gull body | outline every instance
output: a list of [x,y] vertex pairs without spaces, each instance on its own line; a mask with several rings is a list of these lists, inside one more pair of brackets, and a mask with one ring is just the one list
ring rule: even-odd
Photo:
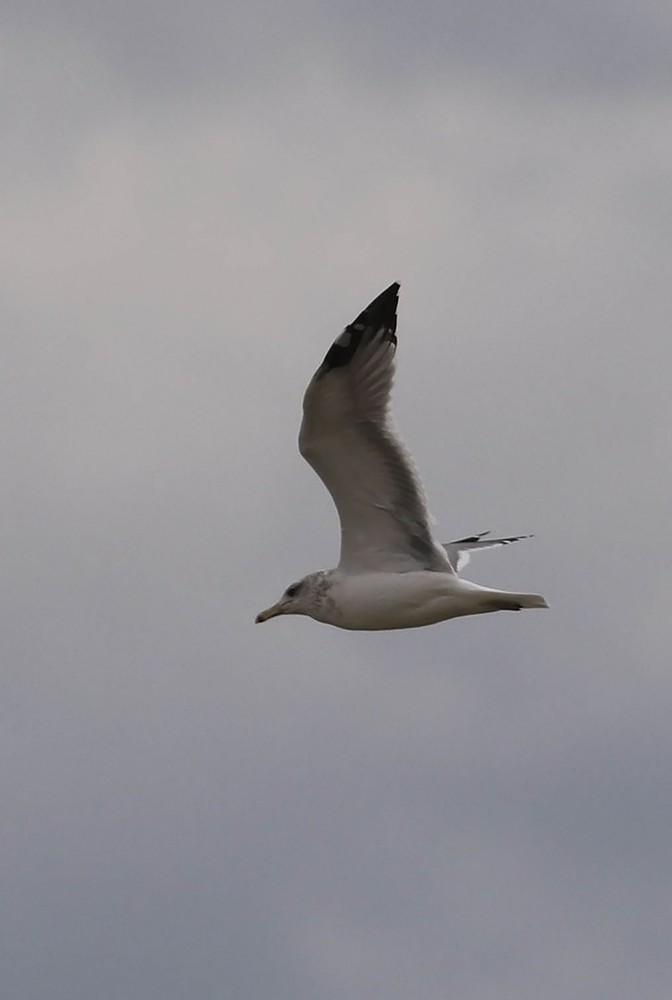
[[315,572],[290,585],[277,603],[257,615],[257,623],[284,614],[308,615],[316,620],[349,630],[383,630],[419,627],[462,616],[549,606],[541,595],[511,592],[482,587],[457,576],[472,550],[509,544],[526,536],[486,539],[486,532],[441,545],[433,536],[422,485],[411,458],[392,425],[389,402],[396,347],[396,313],[399,285],[395,282],[372,302],[335,341],[309,385],[304,398],[304,414],[299,437],[300,451],[323,481],[335,501],[341,525],[341,556],[338,568]]

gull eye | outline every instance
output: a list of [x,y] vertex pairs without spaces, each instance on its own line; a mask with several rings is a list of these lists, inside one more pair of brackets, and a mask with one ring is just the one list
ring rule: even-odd
[[296,583],[289,586],[285,592],[287,597],[293,597],[297,595],[301,588],[301,583]]

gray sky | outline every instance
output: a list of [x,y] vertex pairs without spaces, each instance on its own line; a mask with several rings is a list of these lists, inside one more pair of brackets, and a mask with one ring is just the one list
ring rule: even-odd
[[[2,346],[3,557],[2,564],[0,991],[4,1000],[298,1000],[633,1000],[668,1000],[672,986],[672,729],[670,517],[672,146],[672,16],[660,3],[428,3],[422,7],[344,4],[118,4],[61,2],[6,5],[0,37]],[[474,558],[467,575],[483,584],[543,592],[552,611],[468,619],[408,633],[348,634],[296,617],[254,627],[254,615],[296,577],[337,560],[337,521],[328,495],[296,450],[301,394],[332,338],[393,279],[402,281],[396,420],[419,464],[443,538],[485,529],[536,533],[532,541]]]

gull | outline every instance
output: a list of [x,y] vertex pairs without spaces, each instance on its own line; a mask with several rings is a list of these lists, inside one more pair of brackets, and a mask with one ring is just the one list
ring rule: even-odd
[[486,532],[441,545],[433,535],[423,486],[411,457],[392,424],[390,396],[395,366],[397,311],[399,283],[395,282],[368,305],[334,342],[308,386],[304,399],[298,449],[330,492],[339,516],[341,531],[340,561],[336,568],[314,572],[291,584],[276,603],[256,616],[258,624],[280,615],[298,614],[347,630],[390,630],[425,626],[458,617],[507,610],[549,607],[541,595],[503,591],[478,585],[457,575],[473,550],[509,544],[527,536],[488,539]]

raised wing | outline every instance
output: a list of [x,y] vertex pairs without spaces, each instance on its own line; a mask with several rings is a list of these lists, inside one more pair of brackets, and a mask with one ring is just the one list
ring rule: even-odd
[[389,408],[396,346],[396,313],[399,285],[394,283],[373,301],[335,341],[309,385],[303,403],[304,414],[299,437],[299,450],[328,488],[337,508],[341,525],[341,549],[340,568],[349,573],[380,571],[401,572],[422,569],[449,572],[453,570],[445,552],[432,536],[423,488],[411,457],[392,426]]
[[491,533],[487,531],[442,545],[456,573],[465,567],[470,559],[470,551],[477,549],[484,549],[504,546],[517,541],[532,537],[531,535],[513,536],[491,539],[486,537]]

